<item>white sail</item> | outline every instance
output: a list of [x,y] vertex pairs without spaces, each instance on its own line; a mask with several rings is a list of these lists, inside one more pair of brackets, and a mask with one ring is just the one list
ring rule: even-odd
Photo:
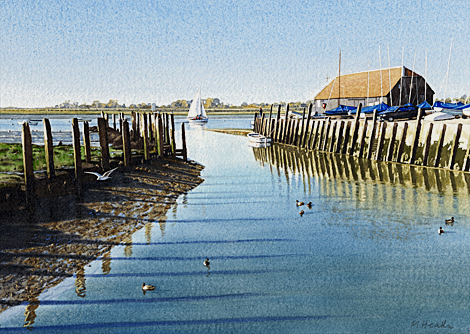
[[198,121],[207,122],[207,115],[201,100],[200,90],[199,90],[193,100],[190,107],[187,118],[191,121]]

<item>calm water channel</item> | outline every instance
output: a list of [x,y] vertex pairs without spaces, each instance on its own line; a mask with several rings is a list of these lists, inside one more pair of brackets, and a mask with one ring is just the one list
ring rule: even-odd
[[[109,258],[92,261],[85,271],[86,297],[78,296],[74,286],[75,278],[69,278],[40,296],[31,332],[52,333],[359,333],[398,333],[433,332],[466,333],[470,331],[469,308],[470,260],[469,177],[461,173],[453,174],[359,161],[276,146],[266,149],[248,147],[247,138],[205,131],[190,125],[187,133],[189,157],[206,166],[201,175],[205,181],[191,192],[179,198],[165,223],[156,223],[150,234],[143,229],[132,235],[132,247],[115,246]],[[27,303],[0,313],[0,333],[24,331]],[[209,120],[208,127],[249,127],[251,117],[238,119],[222,118]],[[141,282],[156,285],[156,290],[142,294]],[[296,207],[295,200],[313,203],[312,208]],[[444,218],[456,217],[454,226],[445,225]],[[210,270],[202,265],[207,256],[210,260]],[[440,236],[437,232],[440,225],[448,232]]]

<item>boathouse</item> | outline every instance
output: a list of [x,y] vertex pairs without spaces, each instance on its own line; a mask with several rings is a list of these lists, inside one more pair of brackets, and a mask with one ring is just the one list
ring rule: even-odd
[[426,100],[431,106],[433,103],[434,92],[427,83],[424,77],[403,66],[341,75],[335,78],[315,96],[315,111],[321,112],[335,108],[340,105],[344,105],[357,107],[360,103],[364,106],[374,105],[383,102],[390,106],[397,105],[402,105],[406,103],[419,104]]

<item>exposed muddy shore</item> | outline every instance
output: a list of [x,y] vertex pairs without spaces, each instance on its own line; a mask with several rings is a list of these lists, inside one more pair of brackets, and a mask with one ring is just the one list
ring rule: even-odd
[[136,231],[150,224],[159,224],[159,228],[164,230],[167,213],[178,197],[194,188],[204,181],[198,176],[204,167],[193,162],[185,163],[178,159],[163,159],[147,165],[134,166],[128,169],[121,167],[112,175],[112,179],[102,182],[94,182],[86,183],[83,199],[77,202],[74,195],[40,198],[36,199],[36,212],[32,214],[22,207],[12,210],[6,207],[0,208],[0,313],[11,306],[20,304],[25,301],[34,302],[41,292],[60,283],[64,279],[73,275],[77,277],[75,286],[77,294],[81,293],[80,279],[86,265],[98,257],[107,257],[113,246],[130,243],[129,237]]

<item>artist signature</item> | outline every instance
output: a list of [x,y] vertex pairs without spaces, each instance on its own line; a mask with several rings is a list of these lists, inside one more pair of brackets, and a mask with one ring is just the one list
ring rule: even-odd
[[437,322],[431,322],[427,320],[423,321],[412,321],[411,323],[411,327],[427,329],[439,328],[442,329],[453,329],[453,327],[447,324],[446,325],[446,320],[442,321],[441,323]]

